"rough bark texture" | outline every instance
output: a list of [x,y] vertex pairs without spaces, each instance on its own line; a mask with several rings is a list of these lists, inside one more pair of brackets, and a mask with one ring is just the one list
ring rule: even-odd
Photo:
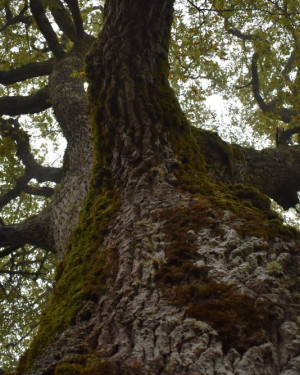
[[83,70],[83,61],[85,48],[82,54],[71,54],[59,62],[55,67],[50,77],[49,81],[50,99],[57,119],[62,129],[64,135],[68,143],[64,158],[64,173],[62,181],[53,201],[49,207],[49,211],[50,221],[51,231],[53,235],[53,247],[55,251],[61,253],[65,247],[72,231],[78,220],[79,213],[88,190],[88,185],[91,175],[91,171],[93,156],[89,115],[87,100],[82,81],[79,77],[74,77],[74,72]]
[[[271,166],[287,163],[278,159],[279,150],[258,153],[253,150],[231,152],[222,142],[214,154],[203,136],[192,135],[167,82],[168,72],[167,58],[173,0],[133,1],[111,0],[106,3],[104,28],[88,59],[88,76],[93,81],[90,93],[93,117],[93,135],[95,139],[95,169],[81,221],[59,270],[53,299],[42,320],[40,332],[20,366],[18,374],[46,375],[57,374],[137,374],[298,375],[300,370],[300,339],[297,317],[299,310],[299,238],[295,232],[284,227],[274,213],[270,212],[268,199],[254,189],[238,186],[226,186],[223,182],[234,183],[238,182],[249,183],[276,197],[275,189],[262,182],[269,164],[253,157],[259,155],[270,161]],[[65,84],[70,71],[77,63],[70,57],[54,68],[49,86],[51,99],[51,85],[63,95],[52,97],[54,109],[66,136],[70,138],[67,169],[62,186],[53,203],[54,247],[62,249],[76,220],[65,223],[66,219],[78,218],[78,211],[72,209],[68,197],[82,205],[89,176],[91,153],[86,102],[81,102],[80,88]],[[77,304],[75,309],[64,303],[83,270],[88,275],[75,291],[72,301]],[[71,309],[67,326],[56,322],[56,311]],[[116,201],[109,223],[101,221],[112,204]],[[88,282],[94,285],[93,293],[84,291]],[[93,256],[86,256],[86,250],[90,246]],[[72,109],[72,115],[66,113],[67,107]],[[102,271],[101,285],[97,284]],[[81,108],[74,115],[74,108]],[[110,203],[103,203],[104,196]],[[83,293],[79,304],[79,293]]]
[[204,151],[208,166],[209,174],[213,180],[234,184],[241,183],[247,185],[253,186],[276,201],[286,209],[293,207],[298,203],[298,197],[297,192],[299,188],[300,176],[300,167],[299,146],[281,146],[280,148],[266,149],[259,151],[249,148],[248,149],[237,145],[230,145],[220,139],[216,133],[210,133],[202,132],[203,136],[200,145]]

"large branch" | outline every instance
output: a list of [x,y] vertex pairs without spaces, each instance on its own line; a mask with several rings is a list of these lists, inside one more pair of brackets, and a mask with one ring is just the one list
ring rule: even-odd
[[64,6],[60,0],[53,0],[53,5],[51,9],[51,13],[56,23],[64,34],[72,41],[75,42],[76,40],[76,32],[75,27],[70,17],[69,13]]
[[0,116],[4,115],[15,116],[23,114],[31,114],[41,112],[51,107],[51,104],[49,100],[49,96],[48,87],[46,87],[39,90],[35,93],[31,95],[27,96],[9,96],[0,98]]
[[84,34],[83,21],[81,17],[79,5],[77,0],[65,0],[65,1],[68,5],[72,15],[74,22],[76,30],[76,39],[78,40],[82,38]]
[[47,42],[49,47],[57,59],[61,59],[64,55],[64,51],[62,47],[59,42],[58,38],[51,25],[47,17],[46,16],[42,0],[30,0],[30,5],[32,13],[36,21],[37,25]]
[[50,187],[39,187],[28,185],[26,185],[23,190],[24,192],[29,194],[32,195],[44,197],[51,197],[54,193],[54,189]]
[[[208,172],[215,181],[231,184],[235,184],[239,183],[255,187],[273,199],[285,208],[294,207],[298,202],[298,198],[297,191],[300,191],[300,146],[287,146],[271,149],[265,149],[260,151],[250,148],[246,148],[236,145],[230,145],[225,142],[215,133],[211,133],[201,130],[195,130],[199,137],[201,146],[207,158]],[[202,136],[203,132],[207,135]]]
[[0,84],[6,85],[10,85],[19,82],[24,81],[31,78],[43,76],[48,75],[52,72],[53,66],[53,61],[49,60],[48,61],[31,63],[24,65],[20,67],[9,70],[0,70]]
[[0,247],[4,248],[0,253],[0,257],[8,255],[19,248],[27,244],[37,246],[37,247],[52,251],[52,238],[48,228],[49,224],[47,218],[41,215],[37,215],[29,219],[28,219],[21,223],[13,225],[0,226]]

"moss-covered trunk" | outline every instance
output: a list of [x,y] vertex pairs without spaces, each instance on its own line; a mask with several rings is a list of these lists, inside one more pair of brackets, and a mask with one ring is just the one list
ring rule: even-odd
[[[95,157],[94,169],[89,193],[76,230],[57,273],[57,280],[52,301],[42,317],[40,332],[20,364],[18,374],[252,374],[298,374],[300,367],[300,337],[297,324],[299,239],[296,233],[284,227],[269,207],[269,200],[254,189],[240,185],[230,186],[212,180],[207,170],[203,134],[190,129],[168,84],[168,48],[172,16],[173,0],[131,1],[107,0],[104,26],[99,39],[88,57],[88,76],[91,82],[90,96]],[[227,166],[241,154],[226,151]]]

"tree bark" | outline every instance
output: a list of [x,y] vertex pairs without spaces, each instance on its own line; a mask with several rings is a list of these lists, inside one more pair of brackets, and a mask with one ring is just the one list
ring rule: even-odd
[[[83,171],[90,165],[91,157],[87,107],[78,87],[61,85],[70,75],[71,60],[62,60],[53,71],[49,86],[51,102],[69,143],[67,170],[61,188],[51,207],[55,229],[54,248],[65,249],[64,258],[57,271],[57,281],[51,303],[42,318],[40,330],[30,349],[20,363],[18,374],[46,375],[57,374],[244,374],[297,375],[300,369],[300,338],[297,320],[299,309],[299,235],[284,226],[269,208],[269,200],[252,188],[224,184],[241,182],[262,188],[267,193],[272,190],[259,182],[265,177],[251,168],[258,164],[246,153],[224,152],[221,157],[209,153],[208,142],[204,137],[191,131],[168,83],[168,63],[167,59],[174,0],[133,1],[107,0],[103,30],[87,59],[94,145],[94,169],[84,206],[78,221],[78,211],[72,214],[69,198],[77,197],[81,208],[90,172]],[[78,226],[67,249],[65,244],[77,220]],[[51,87],[58,89],[62,96],[51,95]],[[67,234],[60,234],[57,228],[61,226]],[[84,183],[80,181],[80,173],[84,173]],[[70,108],[79,110],[68,114]],[[69,226],[64,223],[71,218]]]

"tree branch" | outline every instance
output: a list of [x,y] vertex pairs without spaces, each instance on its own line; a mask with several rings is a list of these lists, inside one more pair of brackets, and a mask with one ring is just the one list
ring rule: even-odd
[[54,0],[54,5],[51,9],[51,13],[56,23],[60,29],[71,41],[75,42],[76,40],[76,32],[75,27],[72,21],[68,12],[60,0]]
[[297,111],[285,108],[277,108],[278,101],[274,101],[267,103],[264,100],[261,95],[259,85],[259,80],[257,64],[258,58],[259,57],[258,53],[254,53],[252,57],[251,71],[252,77],[252,88],[253,94],[257,102],[263,113],[273,113],[279,116],[281,121],[287,123],[291,122],[293,118],[297,115]]
[[79,5],[77,0],[65,0],[65,1],[69,7],[70,10],[73,18],[76,30],[76,37],[77,41],[81,39],[83,37],[84,33],[83,22],[81,17]]
[[205,12],[203,11],[211,12],[215,12],[219,13],[226,12],[231,12],[236,11],[234,12],[247,11],[254,11],[263,13],[275,16],[280,16],[285,15],[289,16],[293,15],[297,15],[300,13],[298,12],[287,13],[286,11],[278,12],[279,13],[269,11],[266,9],[264,9],[256,7],[240,7],[238,8],[234,6],[231,8],[216,9],[210,8],[202,8],[196,5],[193,1],[189,0],[187,0],[188,3],[200,12]]
[[5,120],[0,117],[0,133],[3,138],[9,137],[16,142],[17,148],[17,156],[21,159],[27,170],[35,169],[38,165],[30,151],[30,146],[29,137],[27,133],[21,129],[19,124],[16,119],[9,119]]
[[296,134],[300,133],[300,126],[295,126],[295,127],[284,130],[280,132],[279,131],[278,140],[278,145],[282,145],[287,144],[291,137],[295,134]]
[[239,38],[240,39],[244,40],[242,41],[253,40],[254,38],[255,37],[251,34],[245,34],[238,30],[234,28],[230,28],[227,30],[227,34],[228,33]]
[[252,77],[252,88],[253,94],[257,102],[263,113],[271,112],[275,108],[270,108],[270,106],[266,104],[260,93],[259,80],[257,64],[258,58],[259,57],[258,53],[254,53],[252,57],[251,71]]
[[39,166],[37,169],[29,171],[25,171],[25,174],[16,180],[15,186],[0,197],[0,209],[6,205],[13,200],[20,196],[22,192],[28,193],[28,194],[46,197],[50,197],[54,192],[54,188],[44,187],[35,187],[28,185],[31,179],[35,179],[39,182],[46,182],[50,180],[49,178],[55,179],[53,178],[55,177],[50,175],[53,170],[53,175],[58,179],[61,175],[61,171],[57,168],[45,167]]
[[[1,251],[0,255],[6,256],[12,253],[17,249],[27,244],[35,246],[49,251],[53,251],[53,240],[51,231],[49,227],[49,217],[47,216],[47,212],[43,212],[38,215],[32,217],[18,224],[2,226],[0,226],[0,247],[5,248]],[[8,253],[5,255],[3,254]]]
[[[273,199],[286,209],[295,206],[298,202],[298,195],[297,193],[300,189],[300,146],[285,146],[277,148],[260,150],[260,151],[250,148],[245,148],[238,145],[230,145],[223,141],[216,133],[211,133],[203,130],[193,129],[207,159],[207,170],[211,177],[217,182],[232,184],[240,183],[244,185],[249,185],[256,188]],[[238,155],[238,161],[234,158]]]
[[39,90],[35,93],[31,95],[27,96],[9,96],[0,98],[0,116],[3,115],[15,116],[23,114],[31,114],[41,112],[51,107],[51,104],[49,100],[49,95],[48,88],[47,86]]
[[0,259],[6,257],[6,256],[11,254],[15,251],[19,249],[20,248],[17,244],[17,246],[12,246],[8,247],[1,251],[0,252]]
[[27,4],[23,7],[18,15],[14,17],[10,8],[7,2],[5,2],[6,22],[0,29],[0,32],[4,31],[7,27],[11,26],[18,23],[30,24],[31,20],[31,18],[30,16],[26,16],[24,15],[28,8],[28,6]]
[[46,16],[42,1],[40,0],[30,0],[30,5],[32,13],[36,21],[37,25],[47,42],[56,59],[61,59],[64,55],[64,51],[59,42],[57,36],[52,27],[47,17]]
[[20,129],[20,125],[16,119],[12,119],[4,120],[0,118],[0,133],[2,137],[9,137],[16,142],[17,146],[17,155],[22,161],[25,166],[26,172],[30,174],[31,178],[35,178],[40,182],[51,181],[56,183],[60,182],[61,176],[61,169],[52,167],[46,167],[39,164],[31,153],[30,148],[29,136],[24,130]]
[[0,133],[3,138],[8,137],[15,141],[17,146],[17,155],[22,161],[25,166],[25,172],[23,176],[17,179],[15,187],[10,190],[2,196],[0,198],[0,208],[7,204],[12,200],[19,196],[23,192],[35,195],[48,197],[52,195],[54,191],[52,188],[42,187],[36,187],[28,186],[29,181],[34,178],[39,182],[52,181],[58,183],[61,178],[61,169],[57,168],[42,166],[37,162],[31,153],[30,148],[29,135],[21,129],[16,119],[12,119],[4,120],[0,118]]
[[202,8],[196,5],[193,1],[189,0],[187,0],[188,3],[200,12],[208,11],[211,12],[224,12],[241,11],[258,10],[260,9],[256,8],[246,8],[248,7],[242,8],[235,8],[234,6],[231,8],[216,9],[210,8]]
[[15,187],[11,189],[0,197],[0,209],[10,202],[11,201],[19,196],[22,192],[24,188],[30,180],[31,179],[30,176],[26,175],[25,175],[17,179]]
[[30,63],[14,69],[8,70],[0,70],[0,84],[6,85],[10,85],[19,82],[24,81],[31,78],[43,76],[48,75],[52,72],[53,66],[53,61],[51,60],[42,62]]
[[36,187],[28,185],[26,185],[23,189],[24,192],[29,194],[32,195],[44,197],[51,197],[53,194],[54,193],[54,189],[50,187]]
[[295,60],[296,58],[295,54],[295,50],[293,50],[290,55],[288,59],[286,64],[283,69],[282,72],[283,77],[289,82],[290,82],[290,77],[289,79],[288,75],[291,71]]
[[[252,56],[251,67],[251,74],[252,78],[250,84],[252,84],[252,91],[255,99],[258,105],[264,114],[271,113],[278,116],[280,120],[286,123],[290,123],[295,116],[297,115],[297,111],[290,109],[282,107],[278,109],[279,100],[274,100],[266,103],[261,94],[260,90],[258,70],[257,64],[259,55],[256,51]],[[254,39],[259,37],[251,34],[246,34],[234,28],[228,28],[227,31],[230,34],[237,37],[245,42],[246,41],[254,40]],[[288,73],[292,67],[294,59],[294,54],[292,53],[289,58],[285,67],[282,72],[283,76],[287,79]],[[249,84],[246,85],[238,88],[243,88],[248,87]],[[280,140],[283,141],[284,137]],[[287,140],[290,138],[288,136]]]

